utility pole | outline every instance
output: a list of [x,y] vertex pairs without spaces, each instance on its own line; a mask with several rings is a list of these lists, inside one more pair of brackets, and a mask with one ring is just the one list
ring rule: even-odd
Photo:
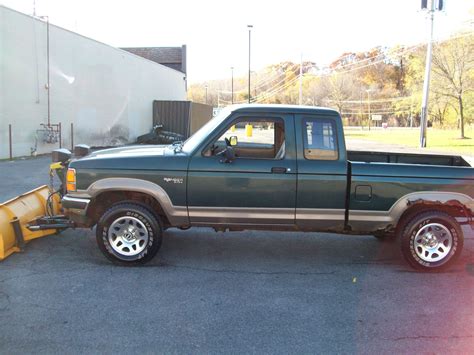
[[434,27],[434,15],[435,11],[441,11],[444,7],[444,0],[421,0],[421,6],[422,10],[426,10],[428,14],[430,30],[429,34],[429,38],[427,46],[427,51],[425,69],[425,73],[423,89],[422,105],[421,109],[420,130],[420,147],[424,149],[427,145],[427,130],[429,90],[431,66],[432,58],[432,51]]
[[303,54],[301,53],[300,63],[299,80],[299,105],[302,105],[303,97],[302,85],[303,81]]
[[234,102],[234,67],[231,67],[231,103],[233,106]]
[[366,92],[367,92],[368,102],[368,129],[370,132],[371,128],[371,110],[370,99],[370,95],[371,89],[367,89]]
[[208,104],[208,85],[205,85],[205,103]]
[[253,27],[253,25],[247,25],[247,26],[249,33],[249,42],[248,40],[249,46],[249,51],[248,66],[248,103],[251,103],[251,31]]

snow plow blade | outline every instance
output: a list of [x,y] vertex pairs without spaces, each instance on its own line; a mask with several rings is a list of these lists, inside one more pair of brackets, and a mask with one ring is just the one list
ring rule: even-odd
[[[60,199],[58,195],[54,194],[48,199],[50,192],[49,187],[45,185],[40,187],[0,204],[0,262],[13,253],[22,251],[25,244],[34,239],[57,233],[59,229],[64,229],[68,220],[61,216],[53,216],[60,211]],[[65,222],[64,225],[58,223],[58,219]],[[44,217],[50,215],[54,217]]]

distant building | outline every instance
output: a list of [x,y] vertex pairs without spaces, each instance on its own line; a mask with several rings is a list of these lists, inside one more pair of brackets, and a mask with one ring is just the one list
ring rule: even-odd
[[122,49],[139,56],[182,72],[182,73],[187,74],[186,61],[186,45],[182,45],[181,47],[125,47],[120,49]]

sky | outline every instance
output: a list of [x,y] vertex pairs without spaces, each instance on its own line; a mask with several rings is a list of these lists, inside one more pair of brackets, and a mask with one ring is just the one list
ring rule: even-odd
[[[215,79],[230,78],[232,66],[236,76],[244,76],[248,70],[248,25],[252,24],[251,47],[252,70],[259,70],[268,65],[287,60],[299,62],[301,57],[306,61],[312,61],[321,66],[327,65],[344,52],[367,50],[376,46],[410,45],[425,42],[428,37],[428,24],[425,13],[420,10],[421,0],[293,0],[289,1],[245,0],[236,1],[188,0],[35,0],[0,0],[0,4],[28,14],[33,14],[34,4],[37,16],[48,15],[51,23],[116,47],[155,46],[176,46],[187,45],[188,65],[188,81],[192,83]],[[446,0],[446,11],[435,15],[435,39],[444,39],[467,24],[473,29],[474,9],[474,0]]]

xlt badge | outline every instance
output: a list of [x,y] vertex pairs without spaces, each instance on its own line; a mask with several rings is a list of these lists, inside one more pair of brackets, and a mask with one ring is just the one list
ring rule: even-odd
[[182,184],[184,180],[183,178],[176,178],[166,177],[164,178],[163,178],[165,182],[171,182],[175,184]]

